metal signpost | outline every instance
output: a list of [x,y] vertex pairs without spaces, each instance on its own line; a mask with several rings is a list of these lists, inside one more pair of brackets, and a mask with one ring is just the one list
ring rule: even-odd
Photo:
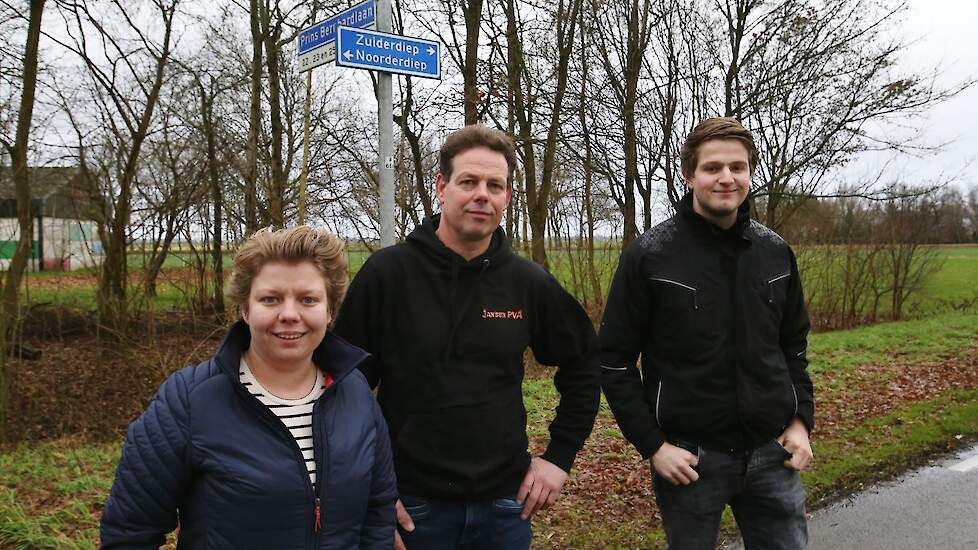
[[[437,79],[441,79],[440,42],[391,34],[391,0],[378,0],[375,10],[373,0],[369,0],[341,12],[303,31],[298,38],[299,71],[304,71],[335,60],[337,65],[377,71],[378,135],[381,231],[381,246],[394,245],[394,182],[392,73]],[[363,30],[376,26],[377,31]]]
[[381,204],[381,245],[386,246],[394,243],[393,225],[394,207],[393,170],[394,166],[393,147],[393,121],[391,87],[391,73],[437,79],[441,79],[440,54],[440,43],[433,41],[386,33],[383,25],[379,24],[380,32],[344,27],[338,29],[336,65],[377,71],[378,81],[379,136]]

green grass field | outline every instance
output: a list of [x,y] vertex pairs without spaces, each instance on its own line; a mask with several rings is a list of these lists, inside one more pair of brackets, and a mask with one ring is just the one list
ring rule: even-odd
[[951,246],[939,248],[940,257],[943,262],[942,268],[928,281],[915,305],[925,314],[946,309],[949,304],[960,304],[964,301],[978,299],[978,245],[974,246]]
[[[911,299],[906,307],[905,317],[916,318],[957,310],[975,311],[978,306],[978,245],[960,246],[936,246],[941,267]],[[51,303],[91,310],[95,308],[96,271],[89,269],[68,274],[51,272],[29,274],[25,283],[25,295],[27,303]],[[193,270],[191,252],[177,251],[168,256],[157,287],[158,293],[153,305],[157,309],[187,308],[196,283],[192,279]],[[584,261],[582,253],[576,250],[552,249],[549,255],[551,272],[568,290],[582,301],[591,301],[591,288],[581,267]],[[606,295],[617,264],[619,249],[614,246],[595,249],[594,262],[602,298]],[[144,256],[135,252],[129,258],[131,273],[131,297],[136,308],[144,308],[150,305],[143,296],[141,275]],[[347,252],[350,274],[354,276],[369,256],[369,252],[360,245],[349,245]],[[229,273],[233,265],[230,253],[224,259],[225,273]],[[804,270],[801,277],[808,280]],[[811,281],[804,283],[808,289]],[[65,278],[69,284],[61,284]]]

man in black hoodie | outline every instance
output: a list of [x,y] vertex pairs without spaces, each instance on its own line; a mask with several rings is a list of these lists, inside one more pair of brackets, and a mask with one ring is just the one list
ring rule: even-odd
[[[680,202],[675,216],[651,229],[624,249],[610,291],[600,331],[603,390],[623,433],[644,458],[651,458],[653,485],[670,549],[714,549],[722,510],[730,503],[747,548],[798,549],[806,546],[805,493],[798,474],[813,458],[808,436],[813,424],[813,390],[805,356],[809,325],[794,253],[777,234],[749,218],[748,190],[758,157],[752,134],[733,118],[703,120],[688,137],[680,153],[682,172],[690,191]],[[641,377],[635,363],[641,354]]]
[[[373,387],[379,384],[378,399],[390,427],[401,500],[398,504],[399,537],[396,548],[527,549],[531,543],[530,516],[554,502],[577,454],[591,430],[599,405],[598,345],[593,326],[580,305],[543,268],[514,254],[499,223],[511,197],[516,155],[512,141],[502,132],[473,124],[449,135],[441,150],[436,187],[441,213],[425,220],[401,244],[378,251],[369,258],[352,283],[338,317],[335,332],[371,353],[375,360],[361,369]],[[561,400],[549,428],[550,442],[541,456],[531,458],[527,452],[526,413],[522,397],[523,355],[528,346],[541,364],[560,366],[553,379]]]

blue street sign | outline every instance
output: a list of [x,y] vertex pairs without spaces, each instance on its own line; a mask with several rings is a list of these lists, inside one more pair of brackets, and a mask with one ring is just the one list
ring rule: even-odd
[[336,65],[341,66],[381,71],[437,79],[441,79],[440,64],[440,42],[433,41],[382,32],[344,27],[340,27],[337,37],[337,48]]
[[299,70],[304,71],[326,63],[333,62],[335,57],[335,44],[337,29],[341,26],[359,28],[373,28],[375,24],[375,11],[374,0],[366,0],[313,25],[301,31],[297,39],[297,46]]

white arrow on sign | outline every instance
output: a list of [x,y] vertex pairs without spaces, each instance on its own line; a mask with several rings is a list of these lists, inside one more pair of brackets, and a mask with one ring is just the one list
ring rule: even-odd
[[345,57],[348,61],[352,56],[352,55],[351,51],[347,50],[343,52],[344,59]]
[[429,56],[433,56],[435,54],[435,50],[433,47],[429,46],[427,52]]

